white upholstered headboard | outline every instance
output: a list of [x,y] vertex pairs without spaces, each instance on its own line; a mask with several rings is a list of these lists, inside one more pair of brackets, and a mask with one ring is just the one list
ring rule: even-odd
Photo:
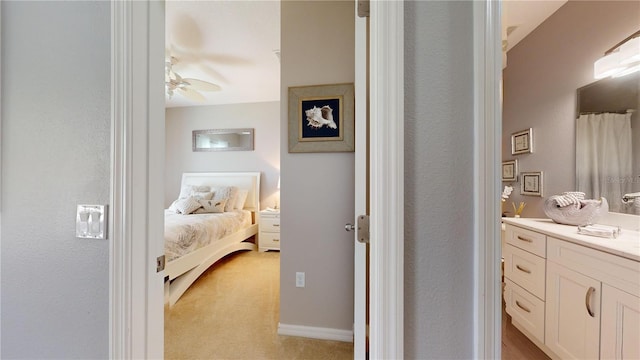
[[183,173],[182,177],[181,188],[186,185],[205,185],[213,188],[225,186],[235,186],[239,188],[248,190],[248,195],[245,204],[245,210],[253,211],[257,212],[260,211],[260,172],[203,172],[199,173]]

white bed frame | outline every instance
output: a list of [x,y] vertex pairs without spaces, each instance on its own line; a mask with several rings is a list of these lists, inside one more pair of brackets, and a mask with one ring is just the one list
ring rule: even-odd
[[227,255],[240,250],[256,250],[256,244],[244,241],[255,235],[257,239],[260,207],[260,172],[221,172],[219,173],[183,173],[182,177],[181,188],[186,185],[204,185],[212,187],[233,186],[248,190],[248,193],[244,209],[252,212],[252,224],[247,228],[241,230],[200,249],[167,263],[165,267],[165,293],[165,303],[169,302],[169,306],[173,306],[189,287],[212,265]]

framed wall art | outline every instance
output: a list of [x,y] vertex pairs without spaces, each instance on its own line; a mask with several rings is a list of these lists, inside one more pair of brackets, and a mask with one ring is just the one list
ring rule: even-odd
[[533,153],[533,132],[531,128],[511,134],[511,151],[512,155],[527,153]]
[[514,182],[518,180],[518,175],[517,160],[510,160],[502,162],[502,181],[510,181]]
[[542,170],[538,172],[521,172],[521,194],[523,195],[536,196],[543,197],[543,175]]
[[288,133],[289,139],[288,148],[290,153],[333,152],[354,152],[354,84],[336,84],[334,85],[324,85],[289,87],[288,92]]

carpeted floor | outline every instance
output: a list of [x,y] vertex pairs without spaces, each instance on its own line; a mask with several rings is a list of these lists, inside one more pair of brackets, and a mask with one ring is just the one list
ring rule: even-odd
[[283,336],[276,334],[279,317],[279,252],[263,252],[252,251],[235,253],[222,260],[203,274],[171,309],[165,306],[165,359],[353,359],[353,343],[330,341]]

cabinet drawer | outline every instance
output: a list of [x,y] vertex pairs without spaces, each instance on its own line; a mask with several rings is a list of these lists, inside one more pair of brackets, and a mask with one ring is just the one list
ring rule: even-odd
[[280,249],[280,234],[278,233],[264,233],[264,232],[260,234],[259,241],[259,247],[261,250],[264,249]]
[[260,231],[271,232],[279,232],[280,230],[280,219],[278,218],[262,218],[260,222]]
[[504,269],[504,276],[534,295],[541,299],[545,299],[545,270],[546,264],[545,259],[520,249],[511,245],[506,245],[503,256],[505,260]]
[[544,343],[544,329],[545,303],[536,297],[532,295],[509,280],[505,278],[505,295],[506,311],[512,318],[512,322],[517,323],[537,339],[540,343]]
[[546,259],[546,235],[511,225],[507,223],[506,232],[506,243],[535,254]]

